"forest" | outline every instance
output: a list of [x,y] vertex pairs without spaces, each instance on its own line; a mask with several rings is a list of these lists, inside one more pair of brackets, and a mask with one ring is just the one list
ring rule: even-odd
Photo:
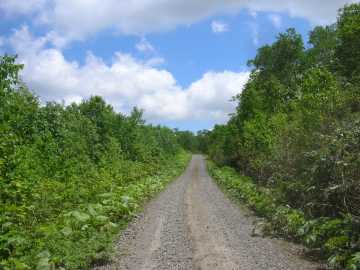
[[252,69],[250,78],[241,94],[233,98],[238,104],[227,125],[216,125],[213,130],[200,132],[196,138],[199,148],[208,154],[210,158],[218,167],[211,165],[210,170],[219,183],[235,197],[246,202],[257,212],[268,219],[267,229],[273,233],[305,244],[321,257],[327,259],[330,266],[335,269],[360,269],[360,12],[360,4],[350,4],[339,10],[336,24],[316,27],[309,33],[308,44],[304,44],[303,38],[292,28],[278,35],[274,43],[259,48],[255,57],[247,63]]

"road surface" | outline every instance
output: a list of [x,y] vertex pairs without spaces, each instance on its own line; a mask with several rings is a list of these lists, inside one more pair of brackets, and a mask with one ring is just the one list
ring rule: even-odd
[[122,234],[118,242],[114,259],[110,264],[94,268],[98,270],[120,269],[139,270],[170,270],[174,269],[219,270],[250,270],[317,269],[317,265],[299,257],[299,248],[289,243],[279,240],[252,236],[254,218],[250,216],[247,211],[233,204],[219,189],[207,173],[206,164],[203,157],[199,155],[194,155],[186,171],[155,199],[148,203],[144,211]]

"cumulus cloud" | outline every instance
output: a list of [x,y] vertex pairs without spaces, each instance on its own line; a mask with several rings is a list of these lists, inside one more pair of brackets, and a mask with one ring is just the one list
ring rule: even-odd
[[205,119],[209,117],[208,119],[215,119],[223,122],[228,118],[228,114],[233,112],[236,104],[230,102],[231,98],[241,92],[243,87],[246,83],[249,76],[249,72],[237,72],[226,71],[222,72],[206,72],[201,79],[191,84],[189,88],[185,90],[187,93],[188,101],[193,112],[189,112],[197,116],[198,118]]
[[233,72],[229,71],[217,72],[207,72],[199,79],[186,88],[179,86],[174,77],[169,71],[155,67],[143,61],[138,60],[130,55],[119,52],[115,53],[111,64],[107,64],[100,58],[89,52],[83,65],[75,61],[68,61],[59,49],[46,46],[49,41],[49,37],[34,38],[26,27],[22,27],[13,34],[7,41],[19,55],[19,60],[26,65],[22,74],[23,80],[45,101],[51,100],[64,101],[68,103],[77,102],[92,95],[102,95],[116,110],[126,113],[130,111],[133,106],[144,108],[146,120],[182,120],[193,119],[210,120],[223,123],[228,117],[228,113],[233,112],[234,106],[229,100],[241,91],[249,76],[248,72]]
[[229,31],[229,28],[227,24],[223,22],[219,21],[212,21],[211,26],[212,31],[215,33],[220,33]]
[[218,14],[235,13],[242,9],[250,9],[255,15],[255,11],[277,12],[285,12],[294,17],[301,17],[309,20],[314,23],[320,24],[329,23],[335,20],[337,9],[346,4],[357,0],[322,0],[314,1],[294,0],[290,1],[282,0],[231,0],[215,1],[201,0],[185,1],[181,0],[161,1],[139,0],[135,1],[127,0],[120,1],[116,0],[93,0],[89,1],[79,0],[1,0],[0,5],[0,10],[6,13],[27,13],[37,11],[37,17],[38,21],[52,26],[54,30],[70,39],[82,39],[104,29],[112,29],[127,34],[141,34],[172,29],[179,25],[188,25],[210,16]]

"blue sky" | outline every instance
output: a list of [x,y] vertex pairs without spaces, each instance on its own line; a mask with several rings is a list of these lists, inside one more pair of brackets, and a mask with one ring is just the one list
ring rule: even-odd
[[336,19],[336,10],[351,0],[313,1],[255,0],[251,1],[239,0],[210,1],[204,0],[185,1],[181,0],[141,0],[137,1],[95,0],[88,1],[78,0],[1,0],[0,5],[0,53],[15,53],[19,55],[19,61],[26,65],[21,77],[43,102],[53,100],[66,103],[77,102],[92,95],[102,95],[117,111],[127,114],[134,105],[145,109],[145,118],[150,123],[167,125],[176,128],[193,130],[210,129],[215,123],[225,123],[236,104],[229,102],[230,98],[240,92],[247,80],[249,72],[246,62],[255,56],[257,48],[265,44],[273,42],[278,33],[292,27],[302,34],[306,42],[308,33],[315,25],[333,23]]

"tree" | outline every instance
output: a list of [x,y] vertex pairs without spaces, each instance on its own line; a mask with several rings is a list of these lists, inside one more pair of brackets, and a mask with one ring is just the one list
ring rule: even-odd
[[296,32],[294,28],[290,28],[284,33],[279,34],[275,43],[271,45],[267,45],[259,49],[255,59],[249,61],[247,65],[253,65],[254,67],[265,75],[270,74],[277,77],[282,83],[289,86],[294,77],[296,77],[296,73],[299,69],[302,63],[304,52],[304,46],[301,35]]
[[10,56],[6,55],[0,58],[0,93],[6,91],[8,91],[11,87],[16,85],[19,84],[19,72],[23,67],[23,65],[19,64],[15,64],[16,58],[16,56]]
[[349,78],[356,75],[360,75],[360,9],[360,4],[358,3],[356,4],[346,5],[342,10],[341,8],[339,15],[337,23],[338,34],[339,38],[339,44],[336,49],[336,55],[339,60],[340,68],[342,74]]
[[321,66],[329,69],[334,70],[335,59],[334,55],[338,40],[337,32],[336,28],[336,24],[328,26],[318,26],[313,29],[310,33],[309,42],[312,46],[307,52],[307,66],[313,66],[317,67]]

